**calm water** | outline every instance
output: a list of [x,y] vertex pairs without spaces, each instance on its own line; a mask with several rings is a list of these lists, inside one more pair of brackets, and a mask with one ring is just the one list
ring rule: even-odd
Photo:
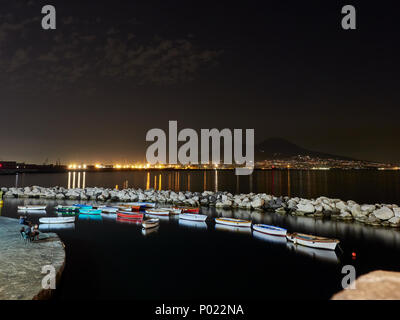
[[[162,219],[159,228],[148,234],[143,234],[140,225],[118,222],[113,215],[103,215],[101,220],[77,220],[71,229],[54,230],[66,244],[67,262],[61,283],[57,289],[56,299],[216,299],[233,299],[254,300],[299,298],[294,292],[301,292],[302,299],[327,299],[341,289],[342,265],[351,264],[356,267],[357,276],[376,269],[400,271],[400,230],[369,227],[356,223],[337,222],[238,210],[233,211],[202,208],[203,212],[211,216],[207,223],[182,222],[175,216]],[[367,202],[398,202],[398,174],[375,172],[291,172],[289,184],[287,172],[256,172],[251,185],[248,177],[239,181],[240,192],[248,192],[247,188],[257,192],[298,195],[308,197],[321,194]],[[252,219],[256,223],[274,224],[295,231],[316,234],[340,239],[342,251],[332,252],[291,245],[284,239],[265,236],[247,230],[216,226],[211,218],[218,216]],[[147,183],[147,173],[120,173],[110,174],[87,174],[85,178],[86,186],[111,186],[129,180],[129,186],[145,187]],[[26,175],[18,178],[19,185],[68,185],[68,175]],[[43,203],[42,199],[6,199],[0,215],[17,218],[17,205]],[[180,174],[178,186],[182,189],[202,190],[202,172]],[[222,190],[236,191],[236,178],[227,172],[219,172],[217,187]],[[74,201],[48,201],[47,215],[55,215],[53,207],[57,204],[73,204]],[[214,172],[206,172],[207,188],[212,190]],[[161,181],[168,180],[173,173],[162,173]],[[4,185],[14,177],[0,177],[3,186]],[[30,215],[30,219],[37,222],[41,215]],[[155,174],[150,173],[150,181],[159,177]],[[356,259],[351,258],[354,251]],[[369,196],[362,194],[368,192]]]
[[219,170],[221,171],[149,171],[111,172],[99,173],[91,172],[83,173],[37,174],[25,174],[0,176],[0,186],[10,187],[15,186],[27,186],[38,185],[47,187],[51,186],[78,187],[91,187],[95,186],[113,188],[118,185],[120,189],[124,186],[146,189],[146,188],[199,191],[209,190],[216,191],[229,191],[233,193],[265,192],[269,194],[279,195],[298,196],[308,198],[314,198],[322,195],[334,198],[340,198],[344,200],[354,200],[361,203],[400,203],[400,171],[354,170],[331,170],[327,171],[311,170],[255,170],[252,176],[235,176],[233,171]]

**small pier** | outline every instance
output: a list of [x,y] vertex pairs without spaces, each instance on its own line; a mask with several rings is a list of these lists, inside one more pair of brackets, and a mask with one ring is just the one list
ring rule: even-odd
[[55,268],[57,281],[60,277],[65,266],[65,253],[64,246],[57,235],[52,233],[40,233],[40,237],[38,241],[30,242],[25,243],[20,234],[21,225],[19,224],[17,219],[13,219],[4,217],[0,217],[0,300],[34,300],[51,298],[52,290],[42,288],[42,279],[47,275],[42,273],[42,266],[51,265]]

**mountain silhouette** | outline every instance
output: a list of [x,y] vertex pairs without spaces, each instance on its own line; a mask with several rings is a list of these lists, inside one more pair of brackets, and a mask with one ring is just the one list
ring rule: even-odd
[[308,150],[297,145],[289,141],[282,138],[270,138],[260,143],[255,145],[255,157],[256,161],[259,161],[273,159],[286,159],[293,158],[299,156],[309,156],[315,158],[327,159],[350,160],[356,160],[351,158],[342,156],[329,154],[316,151]]

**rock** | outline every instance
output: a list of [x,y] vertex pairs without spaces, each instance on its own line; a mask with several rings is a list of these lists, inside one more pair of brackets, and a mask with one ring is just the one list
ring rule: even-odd
[[390,209],[386,207],[383,207],[377,210],[373,211],[374,216],[381,220],[388,220],[393,217],[394,217],[394,212]]
[[395,216],[391,218],[387,221],[390,223],[390,226],[395,227],[399,227],[400,225],[400,217],[396,216]]
[[395,217],[400,217],[400,208],[398,207],[393,207],[393,209],[392,209],[394,213]]
[[335,206],[339,211],[343,209],[347,209],[347,208],[346,204],[342,201],[338,201],[340,202],[336,202],[335,205]]
[[310,203],[303,204],[299,203],[298,205],[297,203],[297,211],[299,211],[303,213],[313,213],[315,210],[314,206]]
[[261,208],[264,204],[264,200],[260,198],[256,197],[251,203],[251,207],[255,209],[257,209]]

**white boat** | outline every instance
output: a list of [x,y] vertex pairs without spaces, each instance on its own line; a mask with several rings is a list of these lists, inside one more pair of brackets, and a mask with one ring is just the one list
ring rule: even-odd
[[283,237],[272,235],[254,230],[253,233],[253,237],[257,239],[271,243],[276,244],[286,245],[287,244],[287,240],[286,237]]
[[176,214],[180,214],[182,211],[182,209],[178,208],[168,207],[164,207],[162,208],[158,208],[159,210],[163,210],[171,212],[169,213],[174,215]]
[[260,224],[256,224],[252,226],[253,230],[267,234],[277,236],[286,237],[287,231],[286,229],[270,225]]
[[147,214],[156,215],[165,216],[169,216],[170,212],[169,210],[163,209],[147,209],[149,210],[145,210],[146,215]]
[[101,208],[100,208],[103,214],[104,213],[115,213],[120,209],[117,207],[103,207]]
[[40,218],[39,221],[40,223],[45,224],[57,224],[70,223],[74,223],[75,221],[75,217],[47,217],[43,218]]
[[335,250],[335,249],[337,245],[340,241],[336,239],[332,239],[328,238],[305,234],[299,233],[293,233],[291,234],[287,234],[287,239],[291,241],[295,244],[298,244],[303,245],[309,247],[324,249],[331,250]]
[[231,226],[246,227],[251,227],[251,221],[239,219],[231,218],[215,218],[215,222],[218,224],[222,224]]
[[47,206],[48,205],[26,205],[22,206],[18,206],[18,210],[45,210]]
[[208,216],[206,215],[198,214],[186,213],[182,213],[180,214],[179,215],[179,219],[189,220],[194,221],[204,221],[206,220]]
[[145,202],[134,202],[130,203],[125,203],[125,205],[135,206],[139,206],[149,208],[155,208],[156,204],[155,203]]
[[46,210],[18,210],[18,213],[23,214],[30,214],[41,215],[45,215],[47,214]]
[[155,228],[155,227],[159,226],[159,219],[155,218],[151,218],[153,219],[148,219],[143,221],[142,223],[142,227],[145,229]]

